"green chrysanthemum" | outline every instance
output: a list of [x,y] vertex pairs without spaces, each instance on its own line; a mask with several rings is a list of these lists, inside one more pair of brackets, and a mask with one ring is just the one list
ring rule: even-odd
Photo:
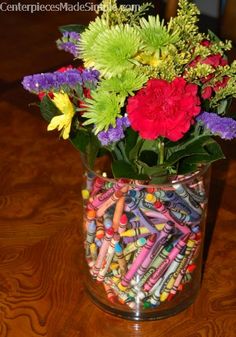
[[125,98],[129,95],[131,95],[132,96],[134,92],[142,88],[145,83],[147,82],[148,78],[148,76],[144,74],[140,73],[134,69],[132,70],[128,70],[124,72],[119,76],[112,77],[108,79],[106,79],[102,81],[100,86],[103,91],[108,91],[120,94],[121,96]]
[[95,21],[91,22],[88,27],[81,35],[81,37],[78,44],[79,54],[82,59],[83,59],[85,67],[90,67],[94,66],[95,59],[94,46],[96,44],[96,40],[100,33],[103,33],[108,27],[106,21],[97,17]]
[[124,25],[120,26],[116,26],[112,27],[108,30],[106,30],[98,36],[94,50],[95,60],[94,64],[95,68],[101,72],[103,76],[110,77],[115,76],[121,73],[126,70],[134,68],[134,63],[132,62],[135,56],[142,48],[140,36],[137,30],[133,28],[128,25]]
[[158,15],[156,17],[152,16],[148,16],[148,21],[144,18],[140,18],[140,24],[141,28],[140,30],[140,34],[144,42],[144,46],[145,50],[151,53],[155,53],[159,51],[168,45],[172,44],[178,41],[179,37],[178,36],[178,32],[177,32],[170,34],[169,32],[164,25],[164,21],[160,21],[160,19]]
[[117,116],[120,117],[121,108],[124,104],[124,99],[120,96],[113,93],[108,92],[100,90],[92,91],[92,98],[85,101],[86,105],[86,111],[82,116],[88,119],[82,124],[87,125],[94,124],[94,130],[95,134],[103,130],[107,130],[110,125],[115,126]]

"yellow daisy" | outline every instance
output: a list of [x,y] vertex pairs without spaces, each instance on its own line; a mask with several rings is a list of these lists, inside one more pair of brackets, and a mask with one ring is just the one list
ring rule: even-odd
[[57,116],[53,117],[49,125],[48,124],[47,130],[50,131],[55,129],[62,130],[61,134],[64,140],[69,138],[69,134],[70,132],[72,119],[75,113],[75,111],[74,107],[69,98],[67,94],[63,92],[60,93],[54,93],[54,97],[52,101],[62,114],[62,115]]

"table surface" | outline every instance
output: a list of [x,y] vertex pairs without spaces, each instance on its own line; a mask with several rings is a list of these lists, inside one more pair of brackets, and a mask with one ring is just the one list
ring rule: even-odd
[[205,260],[202,286],[194,305],[178,315],[161,321],[143,322],[135,322],[123,320],[105,313],[92,304],[85,293],[81,279],[82,242],[79,233],[82,218],[80,188],[82,180],[82,167],[79,155],[68,142],[58,139],[57,133],[47,133],[46,124],[40,117],[38,109],[33,106],[29,108],[28,103],[34,101],[34,97],[23,91],[18,80],[24,75],[47,70],[67,62],[71,58],[62,52],[58,52],[53,42],[58,36],[55,28],[61,24],[88,20],[88,15],[75,13],[56,15],[52,13],[30,15],[15,13],[0,18],[4,28],[3,40],[10,47],[1,49],[1,78],[0,125],[1,129],[0,148],[0,337],[79,337],[153,336],[164,337],[234,337],[236,329],[235,272],[236,248],[235,243],[236,225],[236,159],[235,142],[227,143],[223,146],[228,159],[215,164],[213,168],[205,251]]

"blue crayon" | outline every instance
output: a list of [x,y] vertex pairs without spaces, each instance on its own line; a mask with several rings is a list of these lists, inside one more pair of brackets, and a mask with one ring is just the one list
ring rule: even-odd
[[107,217],[105,218],[103,223],[105,228],[108,229],[112,227],[113,223],[112,219],[109,217]]
[[189,194],[184,187],[180,184],[177,184],[173,185],[177,194],[195,211],[199,214],[201,215],[202,214],[202,210],[200,206]]
[[96,222],[93,220],[89,222],[87,227],[86,244],[86,256],[89,256],[90,254],[90,244],[94,242],[96,231]]
[[195,211],[193,207],[190,205],[176,193],[175,192],[167,191],[166,194],[168,198],[169,206],[170,208],[174,208],[182,210],[191,216],[192,220],[196,220],[200,218],[200,213]]

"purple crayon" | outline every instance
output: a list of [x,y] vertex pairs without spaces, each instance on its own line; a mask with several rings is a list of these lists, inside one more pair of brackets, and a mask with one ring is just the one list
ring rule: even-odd
[[139,217],[141,224],[149,229],[150,233],[159,233],[157,229],[156,229],[154,225],[137,206],[137,202],[135,202],[132,198],[128,197],[127,199],[126,197],[126,205],[128,210],[134,213],[135,216]]
[[186,240],[187,238],[183,239],[185,240],[180,240],[174,247],[166,258],[151,276],[148,280],[144,285],[144,290],[148,292],[152,289],[157,282],[163,275],[168,268],[171,263],[173,262],[176,257],[180,252],[186,245]]
[[156,240],[156,235],[154,234],[150,236],[146,243],[141,249],[140,253],[138,255],[134,260],[131,266],[128,271],[122,279],[122,280],[118,285],[121,290],[126,289],[126,288],[129,284],[131,280],[140,266],[147,256],[150,250],[154,244]]

